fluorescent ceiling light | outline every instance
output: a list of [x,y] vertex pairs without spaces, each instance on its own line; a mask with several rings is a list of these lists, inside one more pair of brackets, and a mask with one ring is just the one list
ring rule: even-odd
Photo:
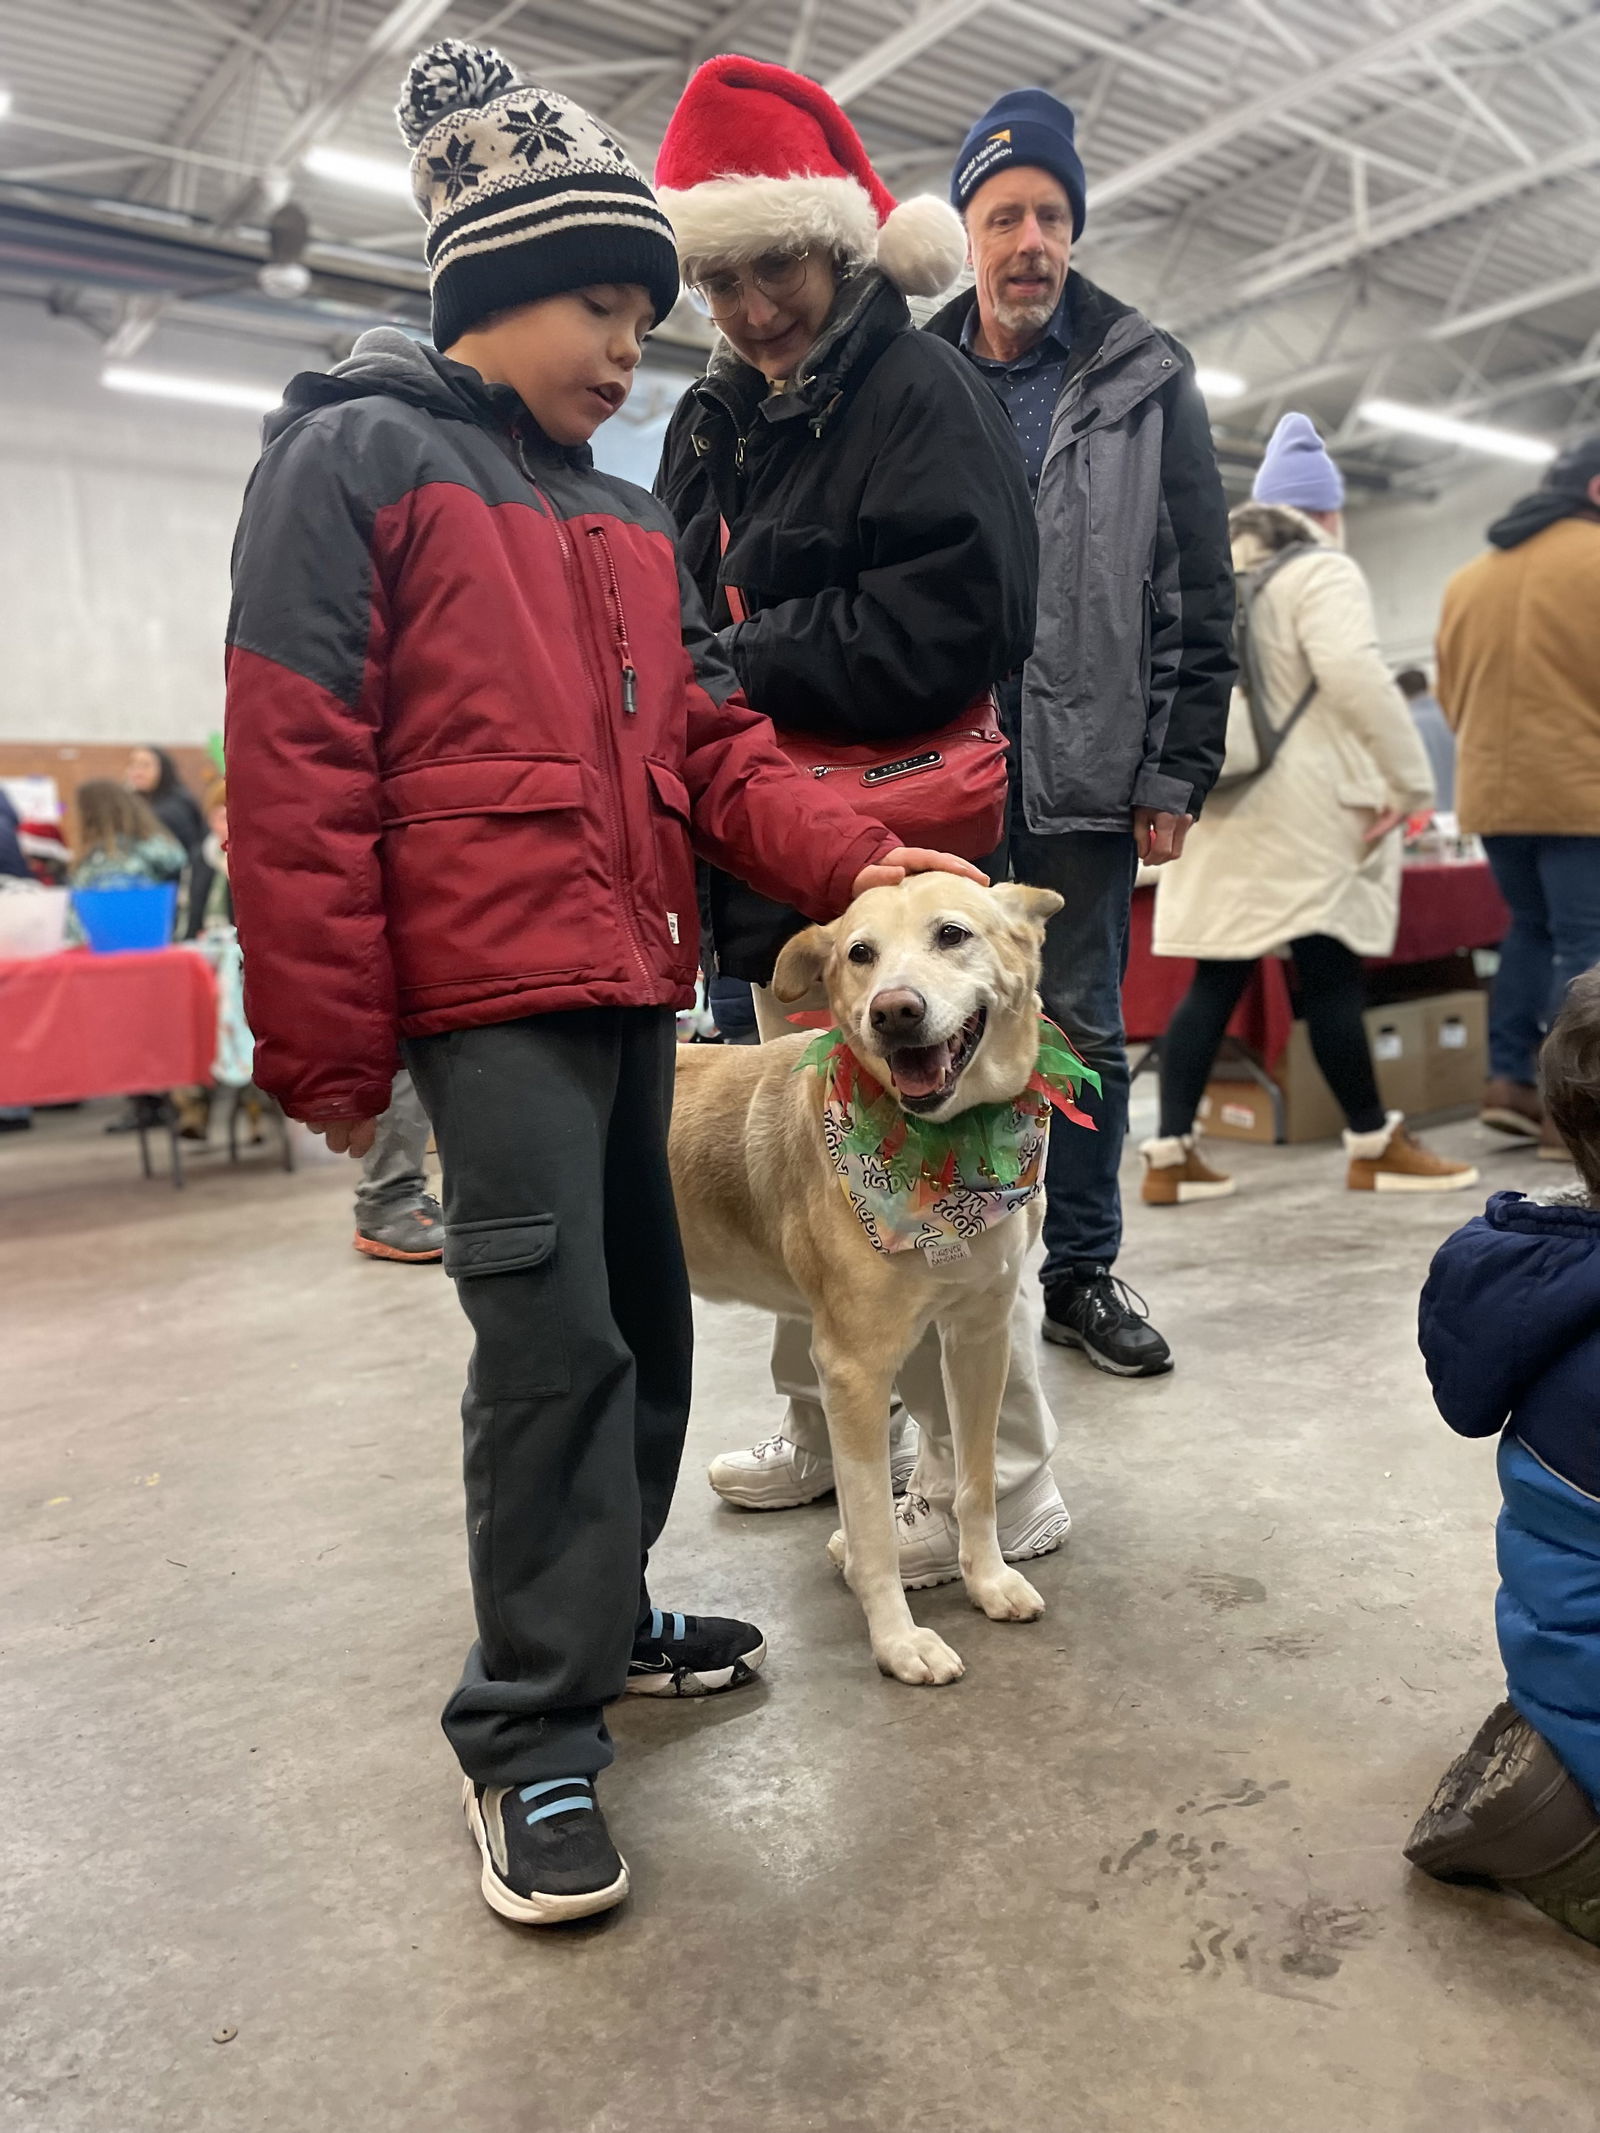
[[12,90],[8,87],[0,86],[0,121],[8,116],[13,108],[14,98]]
[[114,390],[262,413],[272,410],[282,401],[281,389],[246,381],[191,376],[113,365],[102,371],[102,384]]
[[1204,397],[1210,400],[1225,400],[1240,397],[1248,388],[1247,380],[1237,373],[1225,370],[1199,366],[1195,373],[1196,382]]
[[1509,431],[1380,398],[1361,402],[1358,416],[1371,425],[1529,464],[1544,464],[1556,457],[1556,448],[1542,439],[1520,432]]
[[413,195],[408,167],[397,160],[358,154],[330,147],[314,146],[304,155],[302,167],[312,175],[360,189],[409,199]]

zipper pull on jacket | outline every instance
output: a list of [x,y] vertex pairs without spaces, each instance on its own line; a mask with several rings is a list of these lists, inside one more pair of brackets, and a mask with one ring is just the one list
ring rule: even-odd
[[613,633],[613,641],[621,672],[621,703],[625,715],[635,716],[638,708],[637,690],[638,676],[633,660],[622,599],[620,582],[609,542],[602,526],[592,526],[586,530],[595,545],[602,568],[606,606]]

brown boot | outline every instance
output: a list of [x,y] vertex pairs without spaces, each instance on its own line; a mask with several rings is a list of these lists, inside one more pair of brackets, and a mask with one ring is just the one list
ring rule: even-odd
[[1442,1192],[1467,1189],[1478,1182],[1479,1173],[1472,1165],[1455,1163],[1433,1153],[1405,1131],[1401,1112],[1390,1112],[1384,1127],[1366,1133],[1344,1132],[1343,1139],[1349,1162],[1346,1184],[1350,1190],[1388,1192]]
[[1409,1861],[1440,1880],[1494,1883],[1521,1894],[1570,1931],[1591,1942],[1600,1941],[1600,1814],[1548,1745],[1507,1702],[1493,1711],[1467,1749],[1448,1768],[1404,1849]]
[[1569,1150],[1552,1120],[1546,1117],[1543,1121],[1539,1135],[1536,1153],[1538,1160],[1571,1164],[1573,1159]]
[[1141,1147],[1145,1167],[1140,1196],[1146,1205],[1171,1206],[1230,1196],[1236,1189],[1236,1180],[1211,1168],[1198,1153],[1197,1136],[1193,1134],[1152,1139]]
[[1600,1831],[1600,1816],[1547,1743],[1507,1701],[1497,1706],[1445,1773],[1404,1849],[1407,1859],[1437,1878],[1517,1881],[1547,1873],[1579,1854]]
[[1494,1078],[1486,1082],[1479,1115],[1480,1123],[1497,1131],[1523,1139],[1537,1139],[1545,1122],[1543,1105],[1536,1087],[1504,1078]]

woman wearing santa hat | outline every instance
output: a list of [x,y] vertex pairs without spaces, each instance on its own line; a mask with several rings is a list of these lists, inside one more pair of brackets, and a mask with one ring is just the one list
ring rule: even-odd
[[[705,63],[690,80],[663,139],[655,177],[691,294],[722,334],[705,375],[683,398],[668,430],[657,487],[682,529],[682,551],[749,700],[779,727],[909,756],[1029,656],[1038,570],[1036,531],[1022,460],[1006,413],[953,347],[914,329],[905,298],[942,292],[966,257],[962,224],[942,199],[893,201],[845,114],[817,83],[782,67],[727,53]],[[780,1436],[712,1462],[713,1487],[748,1508],[781,1509],[825,1495],[834,1481],[804,1321],[779,1321],[774,1382],[791,1404]],[[1002,1543],[1013,1557],[1058,1546],[1068,1520],[1045,1463],[1056,1433],[1038,1390],[1030,1337],[1020,1343],[1001,1420],[999,1489],[1014,1477],[1026,1502],[1000,1503]],[[930,1335],[902,1372],[901,1394],[934,1442],[902,1512],[902,1572],[923,1584],[958,1575],[948,1438],[936,1338]],[[806,921],[722,874],[711,875],[707,901],[719,972],[754,982],[762,1037],[790,1034],[786,1011],[764,993],[781,944]],[[895,1464],[903,1480],[911,1462],[902,1441]],[[891,809],[894,786],[883,786],[876,804]]]

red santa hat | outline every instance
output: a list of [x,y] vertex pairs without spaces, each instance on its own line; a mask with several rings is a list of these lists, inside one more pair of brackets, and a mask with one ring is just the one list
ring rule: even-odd
[[898,204],[878,176],[853,125],[820,85],[790,69],[727,53],[703,63],[686,86],[662,142],[655,173],[658,199],[676,233],[680,260],[687,266],[752,259],[775,248],[824,245],[852,268],[873,262],[906,294],[937,295],[954,280],[966,255],[962,222],[944,200],[925,195]]

